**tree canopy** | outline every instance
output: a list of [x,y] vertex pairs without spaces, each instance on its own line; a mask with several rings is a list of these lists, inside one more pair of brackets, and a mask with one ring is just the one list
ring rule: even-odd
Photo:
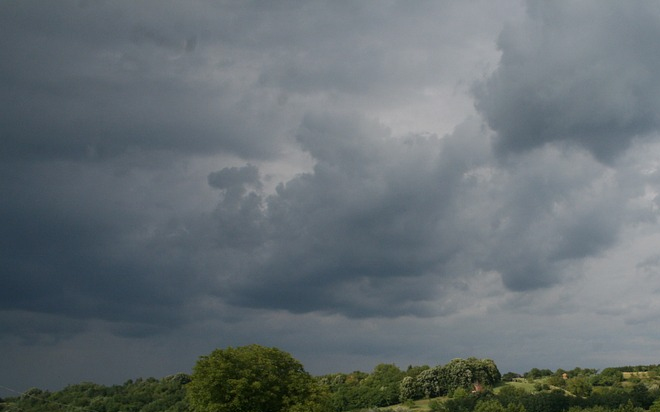
[[276,348],[269,348],[254,344],[237,348],[217,349],[207,356],[201,356],[194,368],[191,381],[187,386],[189,403],[194,412],[290,412],[296,410],[323,410],[321,393],[314,379],[304,369],[301,363],[294,359],[291,355]]

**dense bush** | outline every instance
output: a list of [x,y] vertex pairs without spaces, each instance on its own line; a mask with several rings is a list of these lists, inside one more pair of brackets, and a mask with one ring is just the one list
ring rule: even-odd
[[23,393],[20,397],[5,399],[4,405],[0,405],[0,411],[45,412],[66,412],[74,410],[79,411],[112,412],[188,412],[188,406],[185,396],[185,385],[190,379],[188,375],[178,374],[158,380],[154,378],[130,380],[122,385],[106,386],[90,383],[84,383],[68,386],[61,391],[53,392],[31,389]]

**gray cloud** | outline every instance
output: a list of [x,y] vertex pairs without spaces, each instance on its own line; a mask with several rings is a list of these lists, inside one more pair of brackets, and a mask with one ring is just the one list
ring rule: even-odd
[[204,44],[204,40],[197,40],[199,28],[190,22],[174,29],[142,5],[121,6],[103,3],[81,8],[73,1],[44,6],[34,2],[3,3],[1,39],[4,58],[0,68],[0,88],[4,96],[0,122],[6,142],[1,153],[3,157],[89,159],[113,157],[132,150],[161,150],[192,154],[230,152],[249,158],[272,157],[281,143],[274,134],[262,140],[264,127],[276,132],[278,120],[282,115],[271,97],[256,90],[250,96],[239,87],[243,69],[229,62],[219,69],[215,56],[220,45]]
[[497,148],[503,153],[518,152],[554,142],[572,142],[586,148],[601,161],[610,162],[627,148],[635,138],[657,133],[659,121],[656,109],[660,99],[660,91],[653,76],[660,68],[654,40],[660,32],[658,21],[660,10],[650,3],[638,2],[633,4],[586,2],[577,10],[571,2],[544,2],[530,1],[527,6],[529,19],[518,25],[509,26],[499,37],[498,45],[502,53],[500,65],[494,73],[476,89],[477,106],[498,134]]
[[259,3],[194,1],[189,3],[76,1],[43,4],[32,0],[0,4],[0,130],[3,144],[0,150],[0,270],[4,278],[0,296],[0,369],[22,386],[63,386],[63,379],[121,383],[121,379],[178,372],[215,347],[259,342],[292,351],[319,373],[372,368],[375,363],[435,364],[466,355],[493,357],[503,369],[522,372],[532,367],[610,366],[613,358],[628,364],[655,357],[657,349],[639,342],[653,340],[655,304],[660,176],[655,87],[657,10],[648,3],[530,3],[498,2]]
[[[260,238],[260,243],[251,243],[251,262],[235,274],[233,284],[222,278],[228,300],[243,306],[286,309],[294,312],[325,311],[360,317],[365,316],[434,315],[438,303],[447,297],[442,290],[449,287],[452,279],[471,277],[482,271],[498,271],[509,290],[524,291],[552,286],[563,280],[567,269],[577,261],[600,253],[616,243],[623,220],[625,203],[618,196],[618,183],[603,166],[581,152],[569,153],[553,150],[532,152],[503,167],[494,162],[488,149],[489,139],[476,122],[468,122],[451,136],[396,139],[377,124],[351,116],[307,116],[297,136],[302,146],[317,160],[314,170],[279,186],[275,195],[263,197],[254,192],[244,193],[237,211],[218,208],[219,232],[229,232],[239,245],[234,223],[241,217],[251,216],[242,233],[249,233],[257,222],[261,232],[253,231],[252,239]],[[224,170],[226,176],[242,169]]]
[[[178,205],[179,211],[164,210],[172,199],[154,192],[160,188],[144,186],[143,178],[160,172],[109,173],[108,165],[99,164],[95,167],[83,166],[68,162],[50,162],[43,164],[4,163],[0,183],[5,193],[12,193],[0,200],[0,220],[5,229],[0,236],[2,270],[6,275],[1,293],[3,310],[53,314],[79,320],[101,319],[151,324],[165,329],[180,324],[187,315],[179,310],[190,295],[193,281],[186,278],[195,272],[193,258],[186,250],[193,245],[186,237],[185,224],[189,217],[181,201]],[[25,334],[16,324],[8,323],[3,328],[19,335]]]
[[[501,166],[492,162],[489,136],[474,118],[444,138],[412,134],[407,138],[394,137],[385,125],[356,116],[274,114],[280,100],[260,87],[310,95],[319,91],[361,95],[373,88],[415,87],[432,79],[428,76],[397,83],[394,78],[414,69],[408,64],[383,65],[384,59],[402,60],[373,41],[377,25],[352,26],[329,44],[298,35],[318,26],[314,7],[297,12],[311,18],[274,20],[248,10],[234,9],[229,14],[258,23],[253,37],[240,37],[226,31],[173,30],[136,5],[135,17],[117,20],[120,36],[102,24],[89,24],[117,11],[108,5],[50,10],[57,18],[29,31],[21,24],[43,16],[49,10],[33,9],[29,3],[14,10],[19,18],[6,30],[28,35],[6,45],[20,64],[3,68],[6,88],[46,81],[46,89],[33,95],[26,106],[12,105],[5,119],[10,140],[6,154],[91,160],[120,159],[136,146],[147,158],[164,149],[186,157],[198,152],[226,150],[250,158],[274,154],[280,122],[298,120],[296,143],[316,161],[314,169],[279,185],[274,195],[264,195],[257,166],[229,167],[208,175],[208,185],[220,191],[220,200],[210,218],[170,212],[159,215],[160,203],[154,200],[138,205],[121,200],[129,181],[116,181],[118,208],[109,208],[106,192],[77,179],[54,181],[49,208],[39,206],[37,191],[48,183],[41,174],[23,182],[36,191],[28,195],[19,185],[6,184],[20,195],[5,204],[5,221],[12,235],[5,240],[12,270],[30,281],[12,286],[21,300],[6,299],[7,308],[60,312],[78,316],[123,321],[134,315],[136,322],[174,324],[182,320],[176,308],[219,278],[218,296],[244,306],[288,309],[295,312],[324,311],[356,316],[434,315],[452,280],[495,269],[509,289],[522,291],[555,285],[570,262],[598,254],[616,241],[621,221],[621,200],[607,194],[616,184],[596,187],[604,168],[579,154],[557,151],[532,152]],[[480,107],[497,133],[500,147],[509,134],[499,130],[490,104],[512,89],[506,82],[511,59],[523,63],[532,58],[515,47],[521,37],[506,31],[499,40],[504,55],[500,66],[478,95]],[[194,82],[200,74],[212,73],[211,52],[227,48],[228,58],[218,76],[228,81],[207,91],[208,81]],[[283,56],[296,56],[296,46],[305,51],[302,63],[271,55],[261,61],[250,53],[286,43],[279,37],[296,39],[292,48],[282,47]],[[40,30],[48,30],[48,43],[69,58],[61,61],[37,47]],[[64,201],[74,193],[58,193],[64,186],[78,186],[90,199],[84,205]],[[402,49],[410,50],[415,40],[433,43],[425,34],[431,27],[422,25],[414,36],[401,40]],[[332,7],[333,15],[359,17],[371,9]],[[263,64],[242,80],[238,75],[243,59]],[[516,116],[517,105],[497,105],[502,116]],[[311,61],[326,55],[327,66],[317,73]],[[36,122],[22,121],[40,105],[44,107]],[[67,34],[89,32],[79,43],[70,43]],[[364,37],[364,48],[348,49],[356,37]],[[30,51],[40,64],[30,64],[20,50]],[[199,281],[185,288],[184,273]],[[45,267],[53,282],[40,284]],[[244,132],[254,126],[254,147]],[[23,258],[40,251],[28,268]],[[90,271],[88,277],[78,278],[76,267]],[[308,70],[288,81],[290,70]],[[54,61],[52,79],[42,72]],[[265,138],[259,138],[266,126],[275,126]],[[60,291],[56,300],[47,297],[53,290]],[[544,76],[540,70],[531,70],[529,76]],[[536,96],[530,88],[520,92]],[[102,62],[113,64],[101,71]],[[83,12],[87,22],[77,22]],[[217,263],[222,269],[208,271]]]
[[488,259],[483,263],[488,267],[501,272],[506,285],[513,290],[524,290],[551,285],[560,280],[566,264],[574,260],[596,255],[609,247],[617,240],[620,227],[623,222],[622,200],[616,197],[618,182],[609,178],[605,168],[579,153],[569,154],[549,150],[527,154],[507,169],[496,175],[490,184],[500,188],[500,198],[491,198],[490,202],[496,211],[490,217],[491,221]]
[[[392,314],[397,314],[399,305],[419,313],[422,309],[411,309],[433,298],[420,289],[404,299],[387,299],[391,285],[381,282],[411,282],[432,270],[449,258],[451,245],[438,244],[436,231],[445,205],[434,185],[450,189],[452,176],[446,176],[447,182],[435,182],[436,155],[440,142],[433,138],[395,142],[380,125],[351,116],[315,116],[305,117],[298,136],[302,146],[318,160],[312,173],[303,174],[278,187],[276,194],[265,199],[264,221],[267,228],[267,238],[255,251],[247,273],[242,273],[237,286],[228,290],[227,298],[247,306],[283,307],[298,312],[319,310],[336,311],[357,316],[374,315],[385,309],[384,300]],[[250,193],[246,197],[246,209],[251,208]]]
[[246,185],[253,185],[258,188],[261,187],[258,171],[258,168],[252,165],[246,165],[248,166],[238,168],[236,167],[229,167],[217,172],[211,173],[208,177],[208,182],[210,186],[219,189],[232,189],[237,187],[242,188]]

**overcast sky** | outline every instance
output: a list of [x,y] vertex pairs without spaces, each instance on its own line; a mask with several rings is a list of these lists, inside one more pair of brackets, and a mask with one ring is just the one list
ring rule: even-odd
[[492,358],[502,371],[657,364],[660,342],[660,3],[653,1],[311,1],[200,1],[6,0],[0,8],[0,385],[21,391],[34,386],[53,390],[84,381],[118,385],[131,378],[190,372],[198,357],[218,348],[255,343],[287,350],[313,374],[372,370],[379,363],[434,366],[458,357]]

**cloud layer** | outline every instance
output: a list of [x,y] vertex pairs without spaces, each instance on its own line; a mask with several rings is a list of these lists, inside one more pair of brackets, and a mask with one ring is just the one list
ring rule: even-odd
[[567,2],[528,2],[529,19],[522,24],[507,27],[499,36],[498,46],[503,54],[499,67],[477,90],[477,105],[499,137],[498,148],[503,152],[517,152],[553,142],[571,142],[586,148],[600,160],[609,162],[630,146],[634,139],[657,134],[659,124],[657,110],[660,94],[653,75],[660,67],[652,38],[659,33],[660,8],[649,3],[622,4],[610,3],[605,6],[598,2],[591,1],[574,8]]
[[[660,181],[655,45],[660,29],[660,9],[646,2],[500,2],[311,4],[196,1],[188,4],[120,3],[87,0],[48,4],[26,1],[0,4],[0,131],[3,143],[0,153],[0,271],[0,346],[5,354],[0,369],[21,385],[55,387],[82,380],[111,381],[190,368],[196,357],[216,347],[256,342],[281,346],[321,373],[372,367],[375,362],[440,363],[458,356],[492,357],[506,369],[608,366],[612,363],[650,362],[657,349],[657,252]],[[45,359],[51,359],[53,373],[41,374]],[[126,352],[141,354],[140,361],[126,361]]]

